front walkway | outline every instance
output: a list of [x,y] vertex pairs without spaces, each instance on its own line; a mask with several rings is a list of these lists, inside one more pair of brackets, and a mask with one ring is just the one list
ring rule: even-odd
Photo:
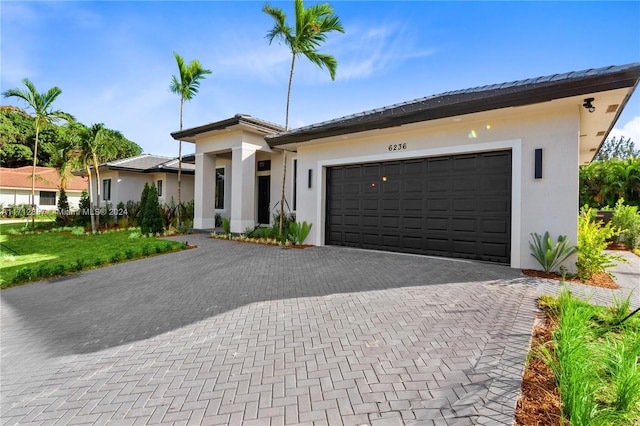
[[199,248],[82,273],[75,276],[1,291],[1,423],[51,425],[80,424],[207,424],[422,425],[511,424],[535,313],[534,300],[539,291],[560,288],[557,284],[521,276],[518,270],[482,263],[326,247],[297,250],[213,240],[201,234],[180,237]]

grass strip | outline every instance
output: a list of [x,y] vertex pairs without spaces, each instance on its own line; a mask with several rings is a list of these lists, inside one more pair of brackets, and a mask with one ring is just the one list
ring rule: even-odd
[[0,238],[0,268],[2,272],[0,279],[0,288],[5,288],[37,280],[58,276],[115,263],[186,248],[184,243],[180,242],[142,236],[137,229],[118,229],[95,234],[87,233],[81,228],[50,229],[36,232],[18,232],[13,228],[3,229]]
[[547,296],[540,297],[540,305],[559,324],[552,334],[552,343],[539,348],[539,354],[553,371],[562,403],[562,420],[574,426],[640,425],[640,318],[634,316],[620,326],[619,321],[629,313],[630,297],[623,301],[615,300],[612,307],[598,307],[577,299],[565,287],[557,299]]

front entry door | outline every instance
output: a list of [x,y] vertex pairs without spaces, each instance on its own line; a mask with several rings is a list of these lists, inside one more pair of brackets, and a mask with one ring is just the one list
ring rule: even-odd
[[258,176],[258,224],[269,224],[270,218],[270,176]]

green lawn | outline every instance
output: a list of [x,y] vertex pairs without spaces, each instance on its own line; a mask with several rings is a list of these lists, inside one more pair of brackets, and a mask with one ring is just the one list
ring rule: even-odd
[[17,234],[13,230],[24,230],[24,224],[0,224],[0,288],[5,288],[37,280],[63,275],[132,259],[178,250],[186,248],[183,243],[150,237],[141,237],[138,230],[117,230],[99,234],[81,233],[81,228],[63,231],[56,229],[37,229],[35,234],[30,232]]

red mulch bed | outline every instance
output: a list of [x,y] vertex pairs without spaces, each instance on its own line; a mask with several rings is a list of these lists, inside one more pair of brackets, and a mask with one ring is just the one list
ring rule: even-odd
[[[564,281],[599,287],[613,289],[618,289],[619,287],[607,273],[600,273],[595,275],[589,280],[583,281],[576,277],[566,277]],[[562,282],[562,277],[559,273],[539,271],[528,269],[522,269],[523,274],[534,277],[558,280]]]
[[516,426],[569,426],[568,422],[561,421],[561,401],[552,370],[540,359],[536,355],[536,348],[552,340],[551,333],[556,326],[547,315],[543,314],[546,318],[534,327],[532,342],[532,355],[525,368],[520,395],[516,406],[514,424]]

